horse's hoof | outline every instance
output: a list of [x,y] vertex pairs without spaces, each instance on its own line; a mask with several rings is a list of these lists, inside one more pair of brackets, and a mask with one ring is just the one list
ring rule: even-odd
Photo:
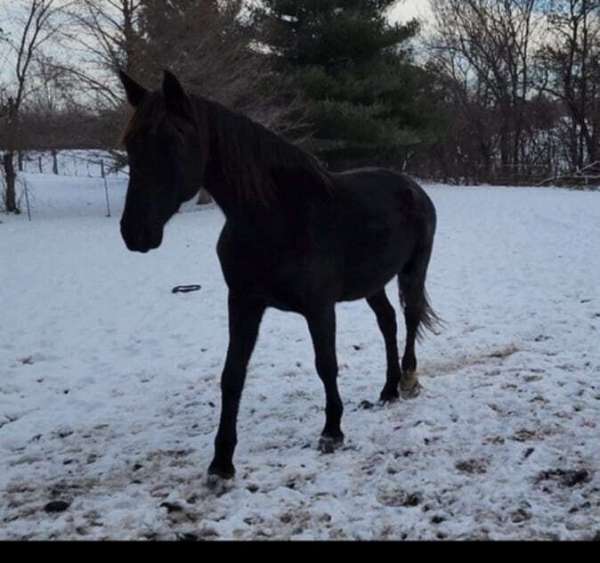
[[318,447],[319,451],[324,454],[332,454],[343,445],[344,441],[344,436],[339,437],[321,436]]
[[210,466],[208,470],[208,475],[209,479],[212,477],[223,480],[228,481],[232,480],[235,475],[235,469],[232,464],[226,465],[220,465],[213,462]]
[[233,488],[232,482],[233,483],[232,479],[227,479],[215,474],[209,474],[207,477],[206,484],[207,488],[214,494],[217,496],[221,496]]
[[384,404],[391,404],[399,401],[400,397],[400,393],[397,389],[390,391],[384,389],[380,396],[380,403]]
[[415,399],[421,394],[422,388],[416,376],[415,375],[410,375],[400,382],[400,394],[404,400],[408,400]]

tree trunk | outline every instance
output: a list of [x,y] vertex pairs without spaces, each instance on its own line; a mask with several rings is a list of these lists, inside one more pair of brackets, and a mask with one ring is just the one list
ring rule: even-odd
[[14,153],[11,151],[7,151],[3,157],[3,164],[6,182],[6,192],[5,197],[6,211],[9,213],[14,213],[19,214],[20,212],[17,205],[16,196],[16,178],[17,176],[14,167]]

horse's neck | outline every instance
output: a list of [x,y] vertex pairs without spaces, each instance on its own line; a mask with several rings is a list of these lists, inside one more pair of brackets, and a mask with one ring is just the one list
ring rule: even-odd
[[305,232],[309,224],[308,211],[310,204],[310,198],[305,193],[299,200],[293,201],[280,197],[272,200],[267,204],[257,201],[247,200],[237,194],[235,187],[228,184],[222,172],[218,166],[218,161],[210,160],[207,169],[207,173],[205,177],[205,188],[212,196],[225,215],[229,224],[235,232],[244,238],[246,242],[252,242],[259,246],[263,244],[284,244],[288,240],[295,237],[298,232]]
[[[312,201],[326,197],[325,193],[314,185],[315,180],[308,171],[304,171],[301,167],[275,166],[268,171],[277,186],[272,193],[265,195],[268,201],[264,201],[255,193],[239,193],[244,190],[229,182],[223,166],[233,164],[233,169],[244,169],[225,159],[232,159],[231,155],[221,154],[221,150],[216,120],[220,111],[227,111],[219,106],[215,106],[205,123],[208,130],[209,153],[204,180],[204,186],[231,222],[259,225],[263,234],[279,234],[288,227],[297,229],[306,218],[305,212],[310,206]],[[236,135],[235,130],[231,134]]]
[[211,195],[217,204],[228,217],[238,214],[240,210],[240,206],[236,192],[235,187],[230,185],[227,181],[220,166],[220,160],[217,158],[210,158],[206,167],[204,182],[204,187]]

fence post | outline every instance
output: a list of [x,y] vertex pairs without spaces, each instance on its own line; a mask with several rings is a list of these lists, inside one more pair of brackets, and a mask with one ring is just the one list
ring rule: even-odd
[[108,182],[106,176],[103,177],[104,180],[105,192],[106,199],[107,213],[106,217],[109,218],[111,217],[111,212],[109,195],[108,188]]
[[26,180],[25,179],[23,180],[24,186],[24,192],[26,201],[27,213],[29,222],[33,221],[32,220],[30,207],[30,203],[28,193],[28,185]]
[[53,149],[51,155],[52,153],[53,163],[53,173],[54,175],[58,175],[59,174],[58,165],[57,153],[56,149]]

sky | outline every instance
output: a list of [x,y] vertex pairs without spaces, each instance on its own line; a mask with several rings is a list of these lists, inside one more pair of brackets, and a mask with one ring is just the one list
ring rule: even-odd
[[392,10],[392,17],[399,19],[401,21],[405,21],[416,17],[420,19],[428,19],[431,14],[429,3],[429,0],[405,0]]
[[[400,22],[407,21],[415,17],[425,21],[429,19],[431,13],[429,5],[429,0],[405,0],[399,2],[397,6],[391,11],[391,18]],[[5,27],[5,31],[10,30],[10,23],[6,11],[9,7],[14,8],[14,0],[0,0],[0,21],[2,21],[2,27]],[[3,74],[2,67],[8,53],[5,45],[0,45],[0,78]],[[16,0],[18,2],[23,2],[23,0]]]

